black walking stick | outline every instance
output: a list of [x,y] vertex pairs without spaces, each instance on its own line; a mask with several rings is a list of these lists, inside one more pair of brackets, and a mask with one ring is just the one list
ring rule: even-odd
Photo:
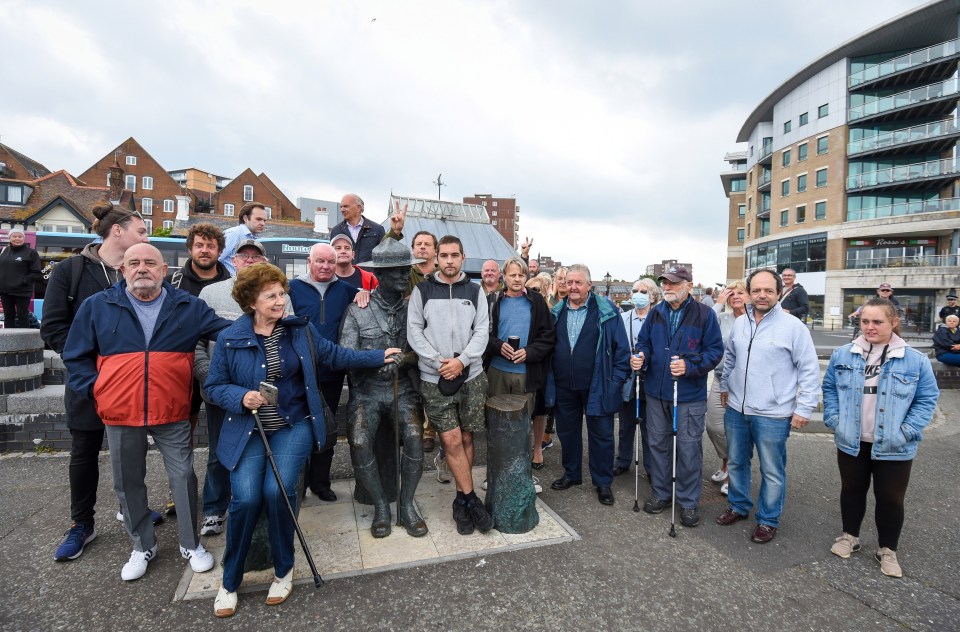
[[[254,409],[252,411],[258,431],[264,445],[265,453],[273,471],[275,478],[288,510],[305,556],[312,573],[316,589],[321,587],[325,584],[318,571],[302,531],[298,523],[297,517],[290,502],[280,473],[258,414],[258,410]],[[276,404],[277,394],[274,386],[272,393],[272,404]],[[261,383],[261,394],[266,393],[263,388],[264,383]]]

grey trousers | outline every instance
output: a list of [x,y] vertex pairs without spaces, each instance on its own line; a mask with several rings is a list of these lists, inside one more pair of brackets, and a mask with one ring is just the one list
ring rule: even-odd
[[161,452],[177,512],[178,538],[181,546],[191,550],[197,548],[199,541],[197,528],[198,512],[198,480],[194,470],[193,453],[190,442],[191,430],[189,419],[177,422],[154,426],[106,426],[115,489],[124,517],[124,525],[133,542],[134,550],[145,551],[154,547],[157,542],[148,504],[145,480],[146,470],[147,434],[153,435],[155,444]]
[[[680,403],[677,407],[678,419],[676,476],[676,500],[680,508],[687,509],[696,508],[700,502],[702,487],[702,436],[704,432],[704,421],[707,405],[705,401]],[[648,395],[646,406],[647,426],[652,463],[649,468],[653,493],[655,497],[666,500],[672,498],[672,451],[673,447],[672,426],[672,401],[655,399]]]

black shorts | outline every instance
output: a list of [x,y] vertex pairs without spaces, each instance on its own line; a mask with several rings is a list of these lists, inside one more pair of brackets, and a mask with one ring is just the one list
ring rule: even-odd
[[540,389],[535,394],[534,403],[533,417],[547,415],[549,411],[545,405],[544,389]]

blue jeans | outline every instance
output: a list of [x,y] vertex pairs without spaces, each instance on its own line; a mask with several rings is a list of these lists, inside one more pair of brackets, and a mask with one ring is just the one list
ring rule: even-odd
[[230,472],[219,461],[216,451],[225,414],[225,410],[209,403],[205,403],[209,447],[205,478],[202,493],[202,510],[203,516],[221,516],[226,513],[230,498]]
[[[273,555],[276,577],[283,577],[291,570],[294,560],[294,522],[288,511],[265,453],[263,442],[255,429],[235,469],[230,474],[232,496],[229,507],[224,560],[223,587],[234,593],[242,582],[244,565],[261,508],[261,504],[265,506],[268,522],[269,539]],[[291,505],[296,511],[298,499],[295,488],[314,441],[310,420],[301,420],[290,427],[286,427],[268,434],[268,440],[283,481]]]
[[954,366],[960,366],[960,352],[948,352],[937,356],[937,360],[942,363]]
[[725,411],[724,424],[728,448],[729,495],[728,500],[731,508],[738,513],[748,516],[753,504],[751,498],[751,460],[755,446],[762,478],[758,497],[756,519],[758,523],[778,528],[786,493],[786,464],[787,458],[786,443],[790,433],[790,418],[774,418],[752,415],[745,415],[729,407]]

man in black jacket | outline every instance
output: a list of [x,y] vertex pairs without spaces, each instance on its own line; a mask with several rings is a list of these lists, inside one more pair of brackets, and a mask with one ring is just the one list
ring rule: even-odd
[[[96,219],[92,228],[104,241],[86,246],[82,252],[61,262],[53,269],[47,286],[40,332],[45,343],[58,354],[62,354],[71,325],[82,302],[87,298],[113,285],[121,279],[120,268],[125,250],[134,244],[148,242],[148,233],[144,222],[138,214],[103,202],[92,209]],[[105,430],[93,400],[80,395],[65,387],[64,400],[68,428],[72,439],[69,467],[72,527],[68,530],[54,557],[57,562],[78,559],[86,545],[96,537],[94,522],[96,496],[99,479],[99,456]],[[154,523],[163,519],[160,515],[152,512]]]
[[[541,469],[543,462],[540,440],[546,425],[546,411],[543,394],[549,361],[556,343],[555,326],[544,298],[540,294],[524,289],[528,271],[524,261],[518,256],[507,260],[502,268],[505,290],[486,294],[490,312],[490,333],[484,358],[488,381],[488,396],[507,394],[526,394],[533,405],[533,434],[535,438],[532,459],[534,469]],[[517,350],[509,344],[509,337],[517,337]]]
[[373,248],[377,246],[383,239],[385,235],[385,229],[381,226],[363,216],[364,202],[358,195],[349,192],[341,199],[340,208],[344,221],[333,227],[330,232],[331,241],[337,234],[348,234],[354,242],[355,259],[354,263],[371,261]]
[[796,272],[790,268],[786,268],[782,271],[781,276],[783,283],[783,290],[781,294],[780,301],[782,309],[804,322],[809,312],[809,303],[807,293],[801,284],[796,283]]

